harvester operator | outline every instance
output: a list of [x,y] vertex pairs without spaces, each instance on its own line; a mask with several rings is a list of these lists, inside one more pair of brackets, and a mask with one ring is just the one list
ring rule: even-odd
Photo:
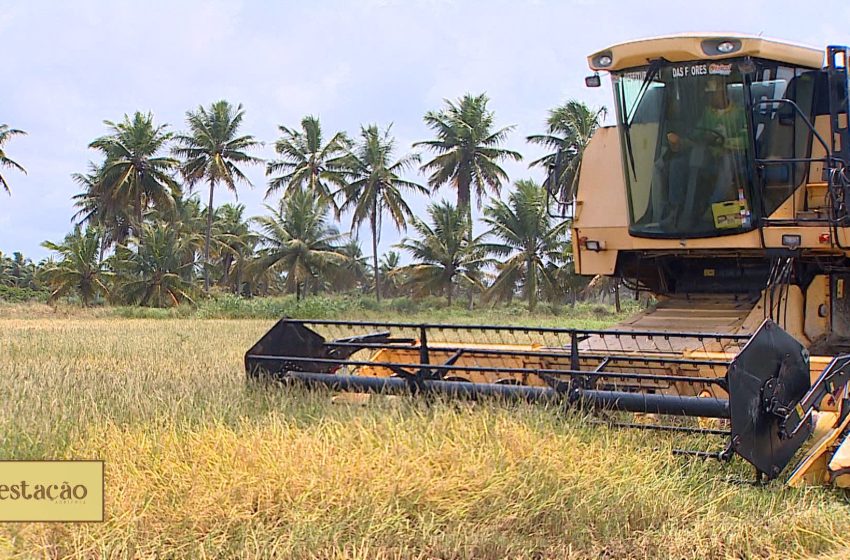
[[[740,197],[739,190],[744,184],[743,170],[746,161],[744,155],[748,140],[747,135],[746,114],[744,108],[730,100],[723,80],[714,76],[706,82],[707,103],[704,111],[693,130],[692,139],[682,137],[676,132],[668,132],[666,136],[671,153],[670,168],[671,173],[679,176],[672,184],[684,185],[685,189],[671,189],[670,202],[675,206],[680,207],[679,224],[698,228],[700,223],[711,223],[711,203],[736,200]],[[687,181],[680,181],[683,176],[688,176]],[[711,189],[707,196],[703,193]]]

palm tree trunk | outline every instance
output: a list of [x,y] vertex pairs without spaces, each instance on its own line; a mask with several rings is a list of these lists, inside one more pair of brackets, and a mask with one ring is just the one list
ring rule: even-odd
[[106,235],[101,232],[100,234],[99,247],[98,264],[102,264],[103,262],[106,247],[105,246],[106,239]]
[[229,253],[224,255],[222,266],[223,266],[223,276],[222,274],[221,284],[225,287],[229,287],[230,283],[230,270],[233,263],[233,255]]
[[372,246],[373,258],[373,268],[375,280],[375,289],[376,301],[380,303],[381,299],[380,284],[380,272],[378,262],[377,233],[377,209],[375,204],[371,219]]
[[205,238],[204,253],[204,289],[206,293],[209,293],[210,284],[209,273],[210,246],[213,217],[213,204],[214,188],[215,184],[214,181],[210,181],[209,201],[207,211],[207,226]]
[[535,309],[537,302],[537,272],[534,260],[530,259],[527,262],[527,295],[528,307],[531,312]]
[[234,294],[242,295],[242,287],[243,265],[243,259],[241,253],[237,260],[236,279]]
[[458,205],[458,211],[467,218],[468,235],[472,238],[472,215],[470,199],[471,199],[471,179],[462,176],[459,177],[458,190]]
[[135,225],[136,229],[136,233],[139,238],[141,238],[142,224],[143,220],[143,216],[141,200],[137,198],[134,202],[135,217],[136,223]]

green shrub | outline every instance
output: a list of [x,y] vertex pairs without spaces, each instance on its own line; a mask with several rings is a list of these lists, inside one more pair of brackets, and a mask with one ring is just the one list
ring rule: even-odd
[[390,300],[390,308],[394,311],[400,313],[416,313],[420,311],[421,307],[421,302],[405,297]]
[[310,296],[299,301],[293,296],[245,298],[231,294],[220,294],[199,303],[196,315],[201,318],[258,318],[275,319],[285,317],[308,319],[326,319],[343,317],[347,312],[357,309],[362,309],[359,298],[318,296]]
[[45,290],[34,290],[30,288],[0,285],[0,301],[15,303],[21,303],[34,301],[41,302],[46,302],[49,296],[49,292]]
[[168,309],[157,309],[127,306],[112,308],[112,313],[122,318],[176,318],[193,317],[205,319],[252,319],[275,320],[285,317],[296,319],[326,319],[406,322],[478,323],[491,324],[521,324],[544,326],[602,328],[625,316],[641,310],[637,301],[623,301],[623,314],[615,315],[612,306],[589,302],[580,302],[573,306],[558,306],[541,303],[534,312],[529,312],[524,301],[516,300],[510,303],[486,306],[476,300],[473,309],[469,310],[467,297],[459,296],[450,308],[443,297],[412,298],[404,297],[385,299],[378,303],[372,295],[355,294],[306,296],[299,301],[292,295],[248,298],[220,292],[198,300],[195,306],[183,305]]

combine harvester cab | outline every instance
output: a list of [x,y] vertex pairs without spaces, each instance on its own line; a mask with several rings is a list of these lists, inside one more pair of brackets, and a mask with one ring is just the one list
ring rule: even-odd
[[[842,431],[850,411],[843,399],[850,370],[850,357],[836,358],[812,385],[808,352],[798,341],[768,319],[752,336],[739,335],[515,327],[328,321],[306,321],[282,319],[245,354],[245,366],[249,377],[339,391],[396,395],[440,395],[450,398],[474,399],[492,397],[509,400],[556,403],[595,411],[614,426],[711,435],[725,438],[723,449],[714,453],[689,452],[728,460],[735,453],[753,465],[760,477],[776,478],[813,433],[817,416],[821,439],[832,433],[831,448]],[[795,471],[795,478],[811,480],[815,474],[841,476],[823,464],[824,456],[812,457]],[[680,417],[723,419],[722,427],[706,428]],[[619,412],[646,413],[638,422],[610,416]],[[685,352],[676,349],[684,345],[692,349]]]

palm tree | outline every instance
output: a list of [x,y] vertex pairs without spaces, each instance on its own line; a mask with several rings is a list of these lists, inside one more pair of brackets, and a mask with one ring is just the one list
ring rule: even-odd
[[0,250],[0,286],[15,286],[17,283],[17,278],[12,273],[14,264],[12,259],[8,257]]
[[175,208],[169,212],[152,211],[149,215],[148,220],[150,224],[155,225],[165,224],[175,232],[180,240],[178,247],[180,252],[178,256],[181,263],[181,274],[186,281],[193,281],[195,277],[195,270],[199,262],[199,256],[203,250],[205,237],[206,217],[198,196],[181,197],[175,201]]
[[[250,230],[250,223],[244,218],[245,206],[241,204],[227,204],[221,205],[216,211],[213,230],[213,237],[218,255],[218,262],[221,269],[221,276],[219,283],[223,286],[231,287],[235,293],[239,293],[244,265],[253,251],[257,235]],[[234,276],[235,284],[231,285]]]
[[490,204],[485,210],[484,222],[490,227],[488,234],[498,241],[485,244],[485,249],[501,260],[496,279],[485,295],[489,299],[501,299],[511,296],[519,283],[523,285],[529,310],[536,308],[540,279],[550,289],[555,280],[546,264],[561,258],[569,222],[563,220],[553,226],[553,220],[547,211],[545,189],[530,180],[521,180],[516,183],[516,190],[510,194],[508,202],[492,199]]
[[420,159],[413,153],[394,161],[395,141],[390,134],[391,125],[381,132],[376,125],[361,127],[361,138],[354,148],[341,162],[345,169],[347,183],[342,192],[344,199],[341,210],[352,210],[352,231],[366,221],[370,223],[375,292],[377,301],[381,300],[378,246],[383,216],[386,211],[398,231],[403,231],[412,212],[405,199],[405,191],[427,193],[426,189],[417,183],[402,179],[400,175],[411,168]]
[[350,291],[356,288],[369,285],[369,266],[366,259],[363,255],[362,246],[356,238],[352,238],[338,247],[338,251],[342,258],[338,266],[334,267],[331,277],[331,286],[334,291],[339,292],[345,292]]
[[560,204],[565,205],[571,203],[575,195],[583,156],[592,136],[599,127],[607,112],[605,107],[597,109],[589,107],[580,101],[572,100],[550,110],[545,134],[528,136],[527,141],[554,151],[530,163],[529,167],[543,167],[549,171],[544,186],[555,195]]
[[181,255],[185,254],[184,246],[187,242],[172,225],[161,221],[146,223],[142,226],[144,243],[140,243],[136,240],[131,244],[121,246],[115,256],[115,268],[122,273],[120,289],[126,301],[146,306],[159,307],[175,306],[183,302],[192,303],[193,284],[187,279],[186,271],[194,266],[194,262],[186,263]]
[[73,232],[67,235],[61,244],[45,241],[41,246],[60,254],[60,260],[42,270],[42,275],[51,289],[50,302],[71,292],[78,294],[83,305],[87,307],[98,295],[109,296],[106,281],[112,274],[105,269],[104,264],[98,259],[101,244],[100,233],[96,227],[89,227],[84,231],[77,225]]
[[401,290],[401,286],[405,283],[405,269],[401,265],[400,254],[396,251],[390,250],[383,254],[380,260],[379,266],[379,270],[382,280],[382,287],[383,293],[389,297],[393,297],[398,296]]
[[426,112],[424,120],[436,135],[436,139],[414,143],[414,147],[423,146],[436,153],[434,158],[422,165],[421,171],[430,173],[428,183],[434,190],[448,183],[457,190],[457,209],[467,215],[468,222],[472,224],[471,197],[473,188],[479,205],[488,189],[498,195],[503,182],[508,182],[508,175],[498,164],[505,160],[521,161],[522,157],[518,152],[500,148],[514,126],[510,126],[494,130],[494,113],[487,109],[488,97],[483,93],[476,96],[466,94],[455,102],[446,99],[443,110]]
[[152,113],[143,114],[137,111],[131,119],[127,114],[121,123],[104,122],[112,132],[95,140],[88,146],[99,151],[106,157],[103,164],[93,176],[91,168],[88,176],[74,178],[88,190],[85,204],[104,206],[95,213],[100,216],[115,215],[121,207],[133,209],[129,213],[134,231],[138,234],[142,224],[144,211],[151,206],[167,209],[174,208],[174,198],[180,195],[180,187],[170,174],[179,165],[175,159],[158,155],[172,138],[172,134],[166,131],[167,125],[154,126]]
[[288,195],[297,189],[306,188],[317,196],[334,205],[333,187],[340,188],[345,182],[335,162],[340,156],[344,155],[350,146],[350,142],[344,132],[338,132],[325,144],[319,120],[313,116],[306,116],[301,120],[301,131],[279,126],[282,135],[275,144],[275,150],[282,158],[268,162],[265,175],[270,176],[266,197],[280,189],[284,188],[284,195]]
[[430,224],[415,218],[410,222],[419,235],[418,239],[405,238],[396,246],[406,251],[418,262],[404,268],[408,273],[408,282],[414,289],[416,295],[444,292],[448,305],[452,305],[455,284],[460,280],[470,286],[481,286],[481,270],[487,262],[486,255],[483,249],[481,237],[470,239],[467,217],[463,212],[447,201],[430,204],[427,211],[430,218]]
[[204,179],[209,185],[209,199],[207,215],[207,227],[204,248],[204,290],[208,293],[210,284],[209,272],[210,242],[212,234],[214,191],[217,184],[222,183],[235,193],[237,182],[244,182],[251,187],[251,183],[237,164],[260,164],[262,160],[248,154],[247,150],[255,148],[261,144],[251,135],[239,135],[239,129],[245,114],[241,104],[235,107],[224,99],[211,104],[209,108],[199,106],[197,110],[186,112],[189,134],[182,134],[174,137],[178,145],[173,152],[184,161],[180,171],[191,186]]
[[254,218],[260,230],[259,241],[261,248],[253,265],[254,273],[270,271],[286,274],[285,287],[288,291],[295,291],[297,299],[301,298],[302,290],[316,284],[328,269],[343,262],[344,258],[339,252],[338,245],[344,238],[335,227],[329,223],[329,209],[328,204],[315,198],[312,193],[305,191],[296,191],[289,197],[281,199],[278,208],[266,207],[272,214]]
[[[26,170],[19,164],[8,157],[2,147],[13,137],[19,135],[26,135],[25,131],[9,128],[8,125],[2,124],[0,127],[0,167],[15,169],[26,174]],[[7,181],[1,173],[0,176],[0,185],[7,193],[12,194]]]
[[550,276],[555,281],[550,285],[544,286],[546,296],[552,301],[559,301],[568,300],[572,306],[575,302],[579,293],[586,289],[591,279],[589,277],[576,274],[571,241],[566,241],[563,245],[559,254],[555,255],[547,264],[547,269]]
[[71,219],[78,225],[95,225],[101,232],[101,246],[99,252],[99,260],[102,261],[107,248],[123,243],[131,235],[133,219],[130,208],[125,204],[101,189],[102,168],[89,161],[89,172],[72,174],[72,179],[84,189],[72,197],[74,205],[78,210]]
[[11,258],[4,255],[0,250],[0,285],[4,285],[19,288],[24,288],[37,289],[36,277],[40,268],[30,260],[32,259],[27,258],[20,252],[13,252]]

